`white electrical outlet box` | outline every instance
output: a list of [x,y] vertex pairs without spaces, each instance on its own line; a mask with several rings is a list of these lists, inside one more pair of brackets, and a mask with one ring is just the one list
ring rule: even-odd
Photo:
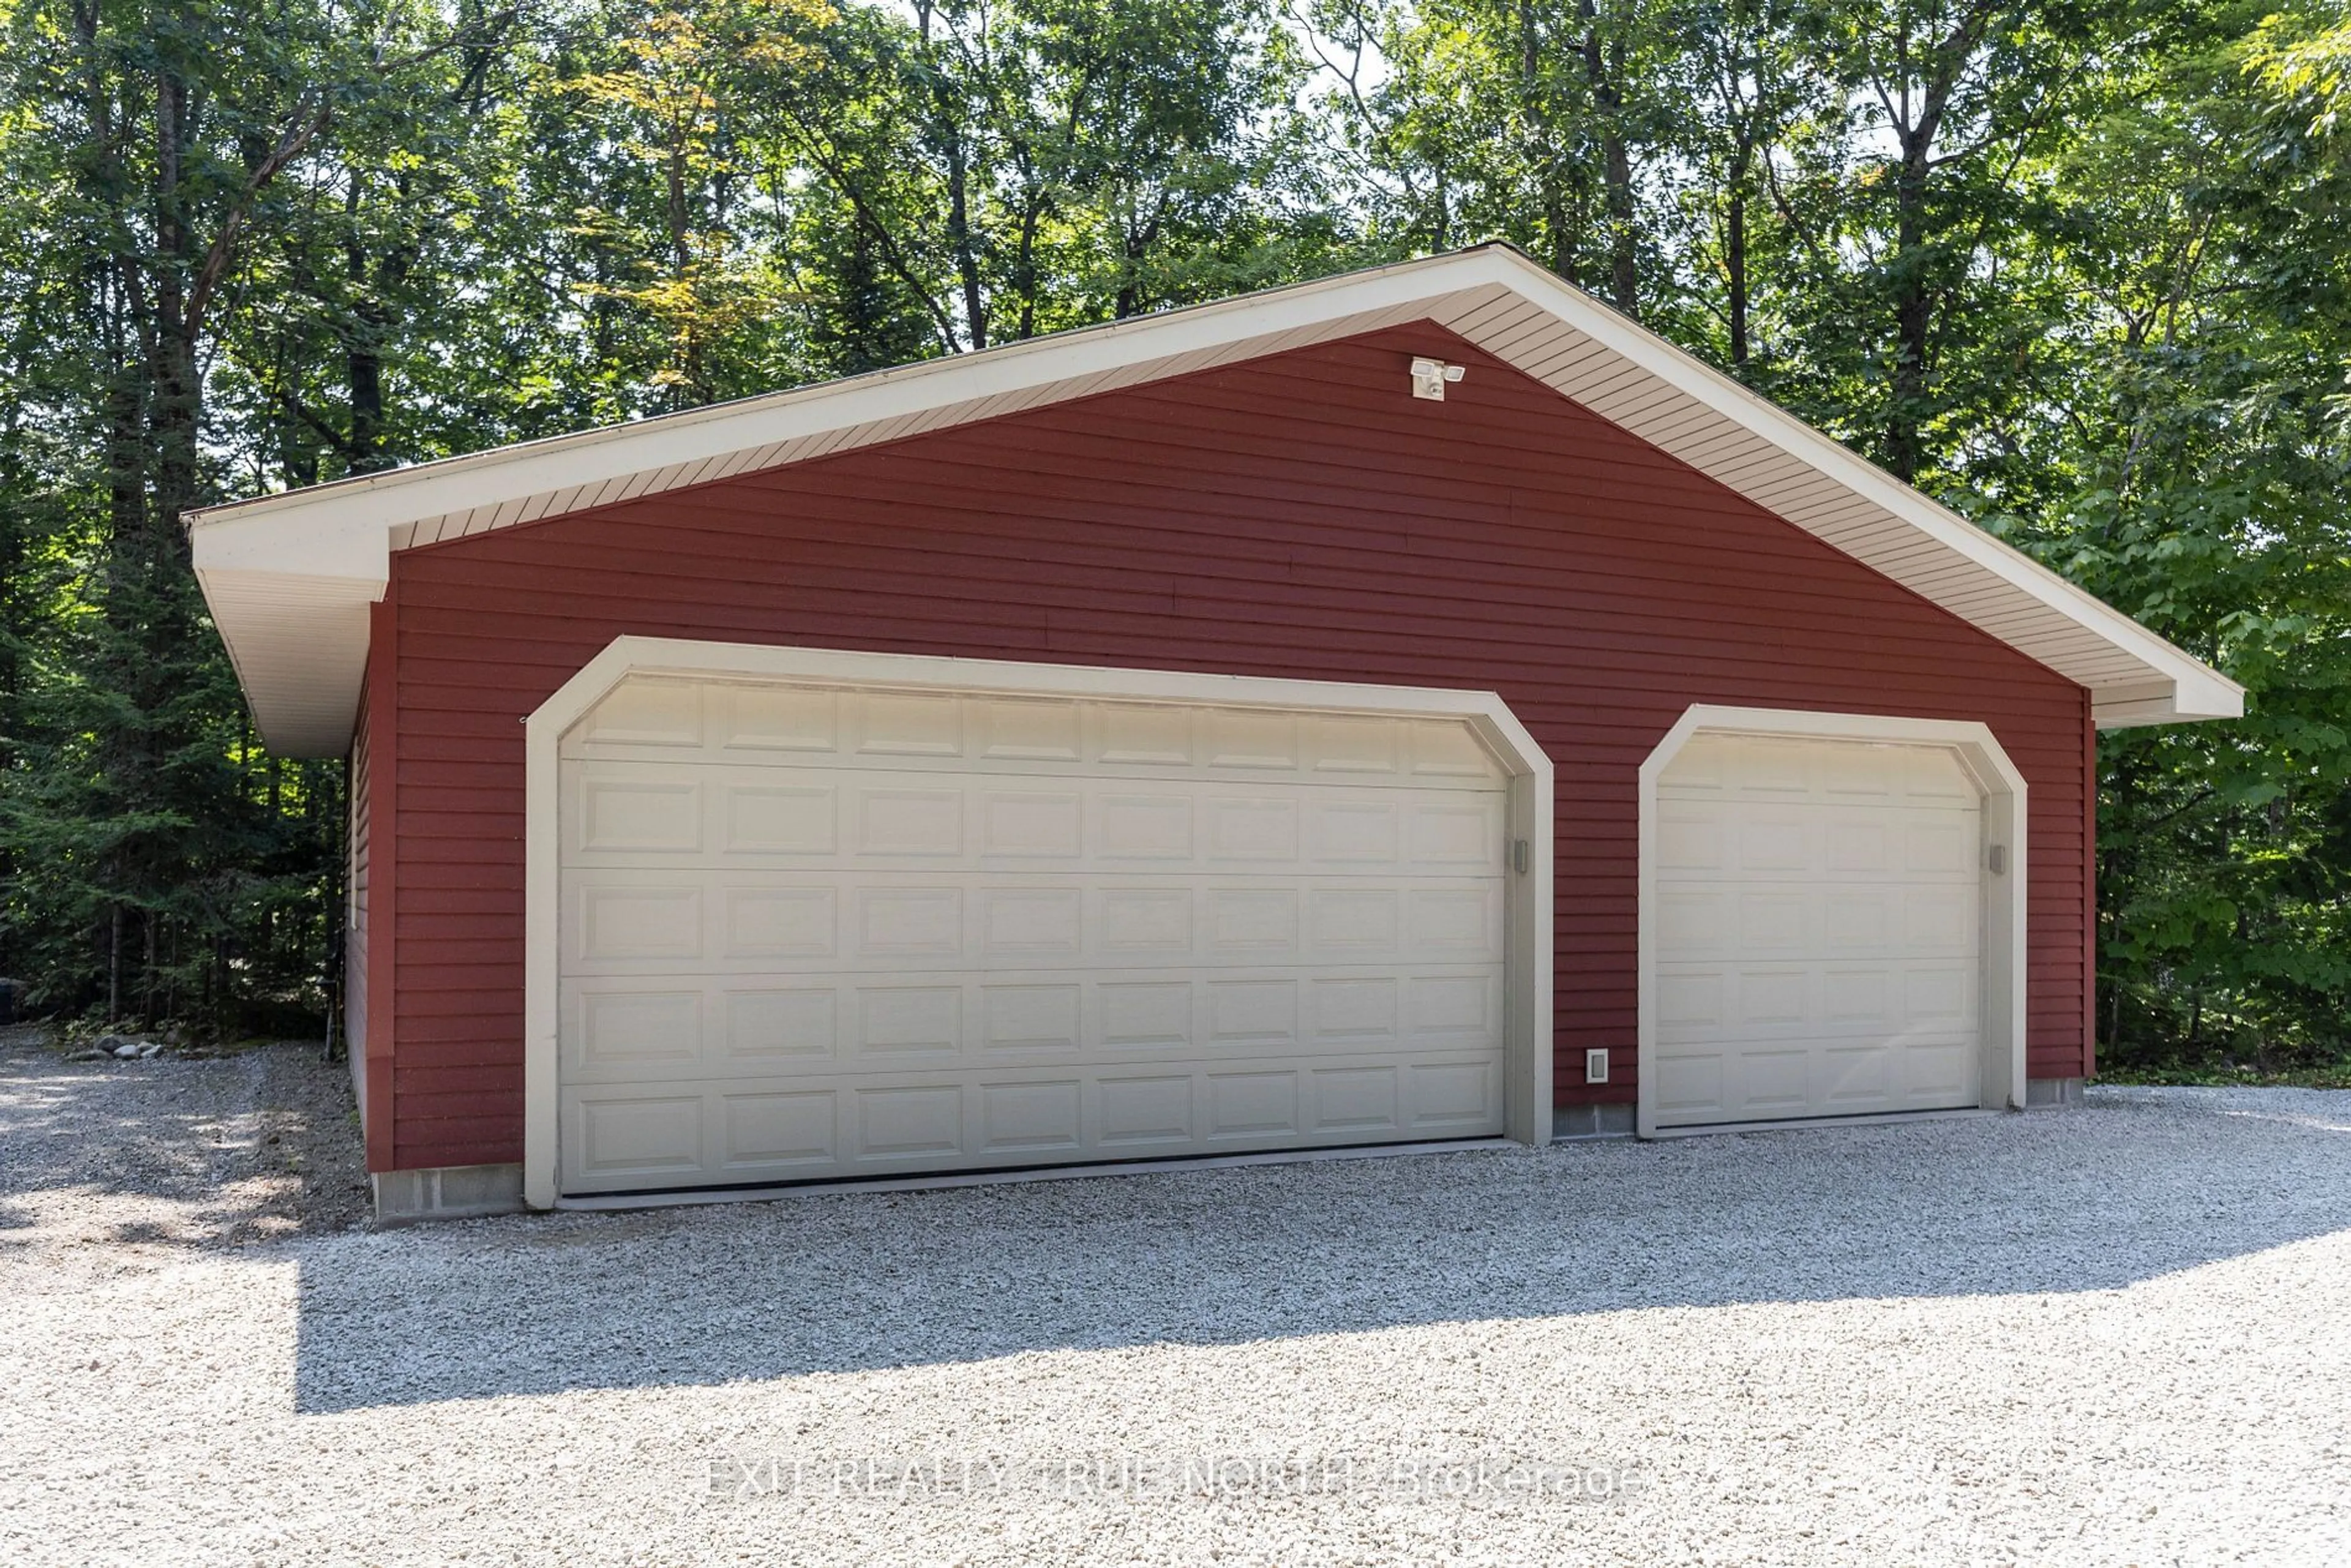
[[1605,1084],[1609,1080],[1609,1051],[1604,1049],[1588,1049],[1585,1053],[1585,1082],[1589,1084]]

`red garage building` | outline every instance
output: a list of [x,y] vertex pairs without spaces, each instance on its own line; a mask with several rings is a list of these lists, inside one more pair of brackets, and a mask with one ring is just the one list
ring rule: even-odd
[[351,758],[349,1035],[380,1212],[393,1215],[1147,1158],[1994,1110],[2068,1098],[2090,1069],[2095,730],[2239,714],[2241,691],[2210,669],[1503,246],[1486,247],[828,384],[213,508],[193,524],[196,567],[265,737],[284,752]]

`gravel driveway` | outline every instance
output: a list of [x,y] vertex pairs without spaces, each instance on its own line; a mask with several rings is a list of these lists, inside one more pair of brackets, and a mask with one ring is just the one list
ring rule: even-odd
[[225,1061],[69,1065],[20,1049],[0,1052],[0,1563],[2351,1563],[2351,1093],[2107,1089],[2084,1111],[1882,1128],[1370,1160],[372,1231],[353,1227],[348,1124],[332,1112],[331,1072],[288,1051]]

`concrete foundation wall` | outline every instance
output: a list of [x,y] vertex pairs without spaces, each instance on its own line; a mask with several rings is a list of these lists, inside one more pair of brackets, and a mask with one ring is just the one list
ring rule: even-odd
[[520,1164],[495,1164],[373,1173],[374,1218],[379,1225],[399,1225],[431,1219],[456,1218],[521,1212],[524,1208]]

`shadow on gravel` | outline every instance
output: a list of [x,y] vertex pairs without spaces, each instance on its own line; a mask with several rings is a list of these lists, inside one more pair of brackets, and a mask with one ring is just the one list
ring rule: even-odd
[[304,1247],[297,1393],[302,1412],[591,1388],[690,1385],[975,1360],[1032,1351],[1236,1343],[1459,1321],[1740,1303],[2106,1290],[2351,1227],[2351,1097],[2287,1092],[2246,1115],[2220,1102],[2118,1092],[2077,1113],[1862,1129],[1338,1162],[891,1195],[845,1195],[620,1215],[569,1214],[339,1238]]
[[45,1046],[37,1026],[0,1030],[0,1260],[38,1260],[61,1247],[214,1248],[347,1227],[360,1217],[363,1176],[341,1068],[319,1062],[313,1049],[297,1043],[261,1047],[226,1057],[179,1057],[130,1062],[68,1061]]

